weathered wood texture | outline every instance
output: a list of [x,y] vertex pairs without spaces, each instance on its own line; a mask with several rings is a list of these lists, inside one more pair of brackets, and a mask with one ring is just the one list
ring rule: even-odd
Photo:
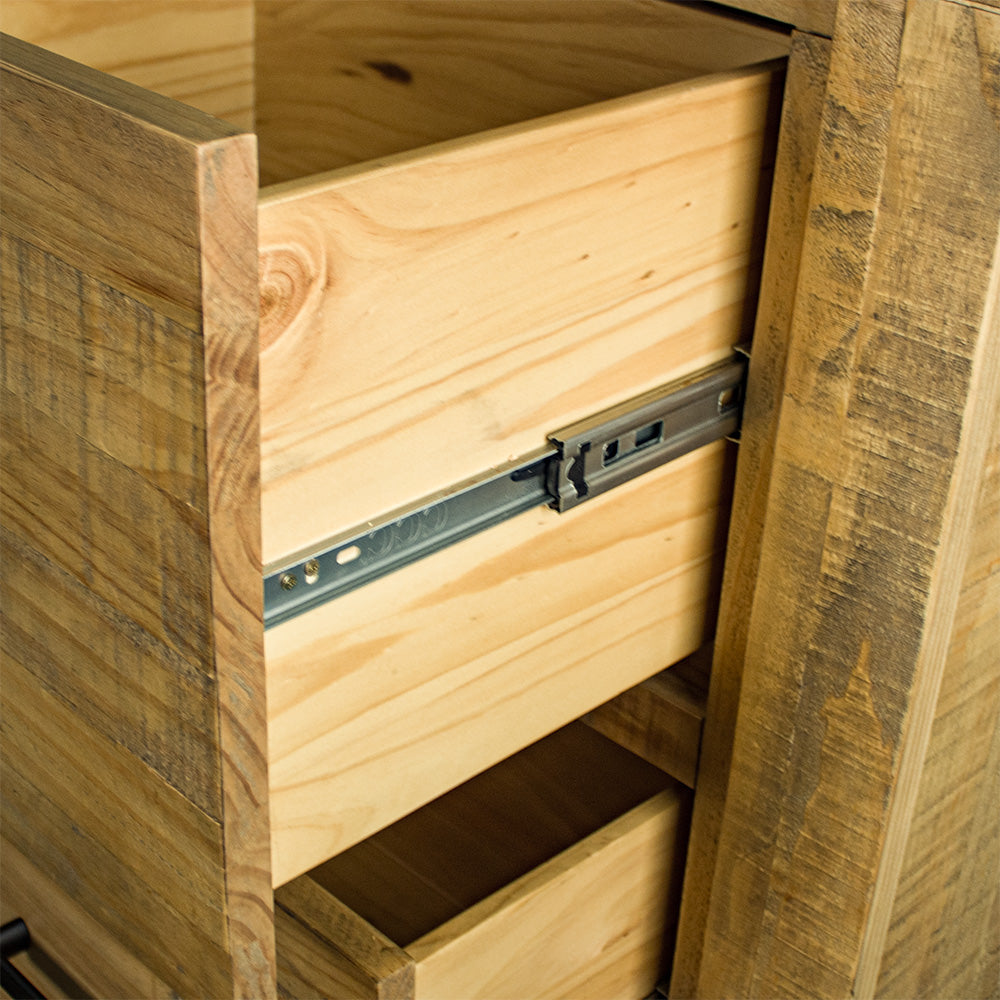
[[191,106],[246,130],[253,129],[254,0],[21,0],[5,0],[0,6],[0,31]]
[[267,183],[299,177],[647,89],[782,56],[787,50],[787,38],[778,31],[721,17],[698,8],[639,0],[573,0],[571,17],[563,0],[418,0],[404,4],[391,0],[339,0],[329,4],[310,0],[270,0],[257,4],[257,100],[262,179]]
[[540,507],[266,632],[274,884],[279,885],[695,650],[709,638],[729,490],[728,446],[720,443],[692,454],[562,515]]
[[974,534],[926,758],[879,977],[877,995],[888,1000],[935,1000],[940,997],[991,1000],[1000,992],[1000,668],[1000,408],[993,421],[992,450],[981,487]]
[[[25,863],[4,862],[5,889],[25,899],[24,917],[94,995],[122,995],[122,975],[135,995],[165,990],[193,996],[268,996],[274,989],[266,777],[259,544],[254,141],[207,116],[6,37],[2,49],[2,283],[3,747],[3,834]],[[30,892],[46,880],[61,887],[136,960],[111,972],[56,937],[58,899]]]
[[794,35],[786,83],[761,288],[739,451],[725,568],[702,741],[684,895],[672,981],[673,994],[684,998],[695,994],[718,836],[731,763],[732,737],[739,706],[749,618],[755,592],[777,424],[781,400],[802,243],[807,225],[810,191],[829,57],[829,42],[807,34]]
[[261,198],[261,390],[264,557],[267,564],[388,511],[539,448],[561,426],[726,356],[746,332],[747,302],[759,269],[763,214],[770,177],[781,73],[772,65],[684,83],[415,154],[266,191]]
[[1000,330],[997,325],[998,237],[1000,230],[1000,49],[996,15],[954,3],[845,3],[838,10],[777,434],[727,791],[695,993],[704,996],[871,996],[876,982],[955,614],[1000,381]]
[[644,682],[631,688],[585,715],[582,720],[599,732],[666,772],[690,788],[696,785],[712,652],[712,645],[706,645],[688,657]]

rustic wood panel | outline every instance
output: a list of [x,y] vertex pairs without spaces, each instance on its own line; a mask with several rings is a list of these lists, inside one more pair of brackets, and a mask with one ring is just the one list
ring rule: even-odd
[[522,127],[396,160],[375,169],[348,170],[312,183],[283,186],[261,196],[262,357],[261,380],[264,555],[267,564],[336,533],[542,446],[547,432],[725,356],[746,332],[747,299],[762,249],[757,223],[768,190],[779,73],[772,67],[698,81],[551,118],[544,127]]
[[756,586],[763,525],[768,501],[774,438],[778,421],[802,244],[807,224],[813,161],[816,153],[829,56],[829,42],[802,33],[794,37],[786,83],[760,299],[753,342],[738,459],[722,594],[716,631],[684,893],[671,989],[678,997],[695,995],[717,842],[731,763],[732,737],[739,704],[750,611]]
[[[29,929],[33,943],[26,963],[19,958],[16,963],[45,995],[53,1000],[61,994],[80,1000],[103,995],[118,997],[136,995],[153,1000],[165,1000],[176,995],[132,954],[70,895],[71,886],[58,883],[43,873],[5,839],[2,844],[3,872],[3,892],[0,901],[0,919],[5,922],[26,913],[32,913]],[[41,910],[36,906],[39,898],[50,899],[53,904]],[[59,956],[51,960],[57,969],[47,969],[42,956]],[[35,977],[34,958],[48,975]],[[72,983],[66,983],[65,976],[71,977]]]
[[561,516],[545,508],[525,514],[266,632],[274,879],[279,885],[698,648],[708,637],[718,547],[724,535],[728,493],[727,445],[719,444],[692,454]]
[[890,1000],[912,1000],[951,997],[992,1000],[1000,984],[1000,693],[1000,408],[993,422],[992,453],[984,471],[971,547],[914,815],[875,995]]
[[846,0],[839,8],[782,402],[727,795],[698,982],[700,996],[869,996],[873,993],[955,613],[1000,376],[1000,338],[996,318],[1000,184],[998,53],[993,17],[957,3],[864,4]]
[[586,714],[583,719],[589,726],[663,770],[690,788],[694,788],[697,777],[712,652],[711,646],[706,646],[689,657]]
[[0,7],[0,30],[6,33],[181,102],[247,130],[253,129],[254,0],[44,0],[5,0]]
[[348,165],[713,72],[784,56],[788,39],[779,32],[729,19],[692,7],[636,0],[574,0],[570,17],[560,0],[459,0],[401,3],[392,0],[266,2],[257,4],[257,94],[262,176],[268,184]]
[[[4,576],[4,603],[14,627],[4,633],[5,835],[10,846],[87,910],[137,959],[93,987],[97,995],[115,995],[124,976],[137,996],[154,980],[184,995],[274,995],[274,974],[266,795],[259,539],[254,265],[256,168],[254,142],[208,116],[4,37],[0,167],[3,186],[3,502],[5,551],[20,563]],[[50,927],[57,898],[31,898],[23,917]],[[178,696],[187,696],[183,724],[172,717]],[[80,937],[57,943],[61,959]]]

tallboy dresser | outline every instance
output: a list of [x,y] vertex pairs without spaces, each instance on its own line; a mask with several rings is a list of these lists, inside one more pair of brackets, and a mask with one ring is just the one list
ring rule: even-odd
[[[748,0],[723,6],[648,0],[7,0],[0,9],[2,290],[3,918],[24,917],[36,944],[16,961],[54,996],[77,985],[98,997],[642,997],[669,980],[671,996],[998,996],[1000,953],[1000,9],[989,0]],[[549,472],[570,431],[744,364],[732,349],[753,339],[745,385],[710,392],[722,420],[745,399],[739,444],[718,437],[605,492],[599,482],[669,438],[671,415],[649,417]],[[525,491],[544,466],[544,493],[570,497],[562,514],[539,502],[444,545],[448,516],[492,477]],[[391,556],[394,544],[416,555],[328,594],[329,580]]]

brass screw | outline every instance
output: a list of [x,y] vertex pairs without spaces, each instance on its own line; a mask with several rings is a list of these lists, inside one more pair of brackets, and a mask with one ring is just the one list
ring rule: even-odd
[[304,564],[304,579],[307,584],[313,584],[317,582],[320,570],[319,560],[311,559]]
[[283,573],[280,578],[280,584],[283,590],[288,591],[294,589],[297,584],[297,577],[292,573]]

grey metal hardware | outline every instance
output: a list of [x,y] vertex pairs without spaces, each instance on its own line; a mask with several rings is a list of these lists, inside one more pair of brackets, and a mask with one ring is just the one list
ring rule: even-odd
[[270,628],[514,516],[544,504],[562,512],[703,445],[735,434],[739,428],[746,369],[746,351],[740,346],[737,356],[641,395],[550,435],[551,446],[333,537],[315,548],[264,569],[264,626]]

